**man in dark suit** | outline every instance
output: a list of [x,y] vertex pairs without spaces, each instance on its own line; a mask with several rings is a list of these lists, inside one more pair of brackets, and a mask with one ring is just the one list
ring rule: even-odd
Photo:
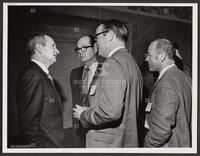
[[90,102],[90,108],[86,110],[78,105],[74,111],[74,117],[79,118],[83,126],[89,128],[90,141],[87,147],[105,147],[103,148],[112,147],[138,147],[137,114],[142,97],[142,78],[141,73],[137,64],[134,59],[125,47],[128,37],[128,31],[125,25],[121,21],[115,20],[109,20],[99,25],[96,30],[96,39],[98,46],[99,50],[99,54],[107,58],[103,64],[101,72],[97,81],[97,85],[95,89],[95,94]]
[[29,49],[31,53],[31,61],[26,67],[20,75],[18,80],[17,95],[18,110],[19,122],[19,127],[22,144],[26,147],[52,148],[57,147],[63,147],[64,135],[63,127],[62,106],[59,96],[54,85],[53,79],[49,73],[48,67],[56,61],[56,57],[59,52],[53,39],[49,35],[41,34],[43,35],[34,36],[27,44]]
[[148,62],[150,71],[159,71],[159,76],[150,93],[146,109],[145,108],[146,114],[145,127],[147,130],[147,134],[145,138],[144,145],[146,147],[191,147],[191,119],[192,97],[192,88],[191,78],[182,71],[176,67],[174,59],[175,51],[170,41],[166,39],[158,39],[151,43],[148,49],[148,54],[146,60]]
[[[83,64],[84,65],[80,67],[72,70],[70,74],[70,82],[71,86],[73,103],[73,108],[77,104],[81,106],[84,106],[89,107],[89,102],[90,96],[88,93],[89,89],[93,84],[94,83],[97,71],[100,65],[97,60],[96,53],[97,53],[97,49],[95,44],[95,40],[93,36],[88,35],[82,37],[78,39],[77,43],[77,47],[75,50],[79,58]],[[79,120],[73,118],[73,128],[75,133],[74,140],[74,147],[85,147],[86,130],[83,128]],[[89,77],[85,78],[87,74],[88,72],[88,76]],[[88,69],[88,71],[85,70]]]

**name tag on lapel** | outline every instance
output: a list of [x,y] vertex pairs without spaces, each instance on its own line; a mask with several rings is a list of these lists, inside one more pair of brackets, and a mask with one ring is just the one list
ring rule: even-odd
[[91,85],[90,94],[88,95],[94,95],[96,91],[97,85]]
[[152,102],[148,102],[146,107],[145,112],[150,112],[152,107]]

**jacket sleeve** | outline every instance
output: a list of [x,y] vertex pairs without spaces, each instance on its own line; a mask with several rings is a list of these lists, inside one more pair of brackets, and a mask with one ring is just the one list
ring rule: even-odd
[[83,126],[84,127],[89,127],[95,125],[100,125],[120,119],[123,110],[125,93],[126,87],[126,82],[124,74],[124,71],[122,67],[116,60],[112,59],[108,59],[103,65],[102,67],[102,71],[99,77],[99,79],[98,86],[96,91],[94,103],[91,105],[95,106],[87,110],[83,112],[82,111],[81,117],[80,119]]
[[155,90],[155,94],[154,97],[155,101],[152,106],[152,111],[150,117],[150,124],[148,121],[149,126],[149,130],[145,138],[144,145],[146,147],[159,147],[165,144],[168,140],[172,134],[172,129],[175,124],[176,117],[177,111],[179,104],[177,95],[175,91],[172,87],[171,88],[169,82],[167,86],[166,84],[166,87],[159,87],[159,88]]
[[24,136],[30,140],[28,141],[38,142],[36,141],[40,139],[38,138],[39,130],[39,124],[41,116],[44,99],[43,80],[40,76],[33,72],[29,72],[29,73],[24,75],[20,77],[17,90],[17,99],[19,107],[19,116],[20,130]]

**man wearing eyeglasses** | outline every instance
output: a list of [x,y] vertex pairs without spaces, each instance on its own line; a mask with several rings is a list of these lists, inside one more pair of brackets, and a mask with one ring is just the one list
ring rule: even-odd
[[138,110],[142,97],[142,78],[141,73],[137,64],[134,59],[125,47],[128,37],[128,31],[125,25],[121,21],[115,20],[109,20],[99,25],[96,30],[96,39],[98,46],[99,50],[99,54],[108,59],[103,63],[101,72],[99,76],[98,83],[94,97],[94,100],[90,104],[90,108],[85,110],[84,108],[77,105],[73,113],[74,117],[80,119],[82,126],[90,129],[86,136],[90,136],[90,140],[87,141],[86,147],[106,148],[109,147],[138,147],[137,122],[137,114]]
[[[92,91],[91,87],[95,88],[94,81],[95,83],[95,78],[97,74],[97,66],[99,69],[100,65],[97,60],[96,54],[97,52],[97,48],[95,44],[95,40],[93,36],[87,35],[89,36],[84,36],[77,40],[77,48],[75,48],[75,51],[78,56],[78,57],[83,64],[84,65],[80,67],[72,70],[70,74],[70,81],[72,93],[73,103],[73,107],[77,104],[84,107],[85,108],[89,107],[89,100],[92,99],[88,97],[92,96]],[[74,146],[77,147],[85,147],[85,131],[82,126],[81,123],[77,119],[73,118],[73,127],[75,130],[76,135],[74,140]]]

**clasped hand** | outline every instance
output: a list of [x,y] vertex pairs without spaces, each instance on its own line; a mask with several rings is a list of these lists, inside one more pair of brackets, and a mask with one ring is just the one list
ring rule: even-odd
[[89,108],[90,107],[87,107],[83,106],[83,107],[78,105],[77,103],[75,106],[76,107],[72,109],[73,111],[73,117],[79,119],[80,120],[81,113]]

